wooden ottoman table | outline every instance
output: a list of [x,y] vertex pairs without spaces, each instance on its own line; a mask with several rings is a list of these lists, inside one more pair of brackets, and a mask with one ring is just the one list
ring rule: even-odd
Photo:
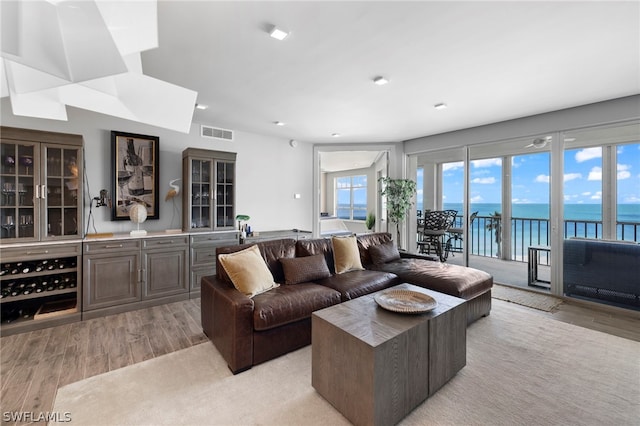
[[[408,284],[400,285],[320,310],[312,313],[312,386],[354,425],[384,425],[397,423],[427,398],[432,395],[466,365],[466,311],[465,300]],[[428,313],[412,314],[393,312],[379,307],[374,298],[377,294],[398,289],[410,290],[429,295],[436,300],[437,306]]]

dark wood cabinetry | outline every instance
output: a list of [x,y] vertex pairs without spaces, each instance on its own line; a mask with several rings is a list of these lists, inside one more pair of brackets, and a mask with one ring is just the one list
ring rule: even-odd
[[189,238],[186,234],[173,236],[132,239],[125,238],[84,243],[84,275],[83,284],[85,293],[83,306],[84,318],[88,318],[189,298],[189,276],[187,271],[189,266]]
[[5,335],[29,331],[79,320],[82,289],[81,260],[81,242],[60,244],[30,244],[19,247],[3,247],[0,271],[1,296],[0,300],[2,320],[0,331]]
[[187,148],[183,153],[183,232],[203,232],[234,229],[235,225],[235,165],[236,153],[209,150],[193,148]]
[[4,127],[0,127],[1,138],[0,145],[0,221],[1,225],[0,240],[1,244],[76,239],[82,237],[83,163],[83,137],[77,135]]
[[202,277],[216,274],[216,248],[224,246],[237,245],[239,242],[239,233],[235,231],[227,232],[205,233],[204,234],[192,235],[190,243],[191,251],[191,262],[190,272],[191,276],[190,283],[191,287],[190,292],[192,298],[200,296],[200,285]]
[[2,253],[0,273],[2,314],[1,329],[3,335],[32,330],[79,319],[81,300],[81,255],[83,183],[83,137],[79,135],[24,129],[0,126],[0,249]]

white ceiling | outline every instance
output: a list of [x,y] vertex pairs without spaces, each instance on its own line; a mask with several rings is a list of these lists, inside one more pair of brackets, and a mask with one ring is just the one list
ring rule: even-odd
[[[209,110],[194,112],[194,122],[314,143],[393,142],[511,119],[640,93],[640,3],[636,1],[472,2],[395,1],[377,2],[336,1],[332,2],[158,1],[159,48],[142,53],[144,74],[197,91],[199,103],[209,105]],[[292,32],[282,43],[271,38],[266,31],[270,23]],[[379,74],[391,80],[387,86],[375,86],[371,80]],[[443,101],[450,108],[438,111],[432,106]],[[285,122],[286,126],[274,126],[275,121]],[[341,133],[341,138],[332,138],[331,133]]]
[[320,153],[320,160],[321,164],[320,168],[322,172],[333,172],[371,167],[378,158],[384,152],[380,151],[328,151]]

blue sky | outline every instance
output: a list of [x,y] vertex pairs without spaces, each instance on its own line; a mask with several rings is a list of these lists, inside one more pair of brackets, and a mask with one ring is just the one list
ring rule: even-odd
[[[565,150],[564,185],[565,204],[602,204],[602,148],[596,147],[570,150]],[[545,204],[549,203],[550,153],[544,152],[530,155],[514,156],[512,160],[512,203],[517,204]],[[640,144],[617,145],[617,184],[618,204],[640,204]],[[501,181],[502,159],[475,160],[471,162],[471,181],[470,190],[472,203],[501,203]],[[463,195],[463,163],[447,163],[443,168],[443,192],[445,196],[445,203],[461,203]],[[423,176],[418,176],[419,183]]]

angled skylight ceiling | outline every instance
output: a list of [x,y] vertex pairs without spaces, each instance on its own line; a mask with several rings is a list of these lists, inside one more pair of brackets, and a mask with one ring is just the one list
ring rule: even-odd
[[30,0],[0,2],[2,28],[0,69],[1,97],[10,96],[13,113],[19,115],[67,121],[66,105],[72,106],[181,132],[189,133],[197,92],[146,76],[142,72],[140,52],[158,47],[157,8],[156,0],[117,2],[106,0],[84,1],[57,1]]

